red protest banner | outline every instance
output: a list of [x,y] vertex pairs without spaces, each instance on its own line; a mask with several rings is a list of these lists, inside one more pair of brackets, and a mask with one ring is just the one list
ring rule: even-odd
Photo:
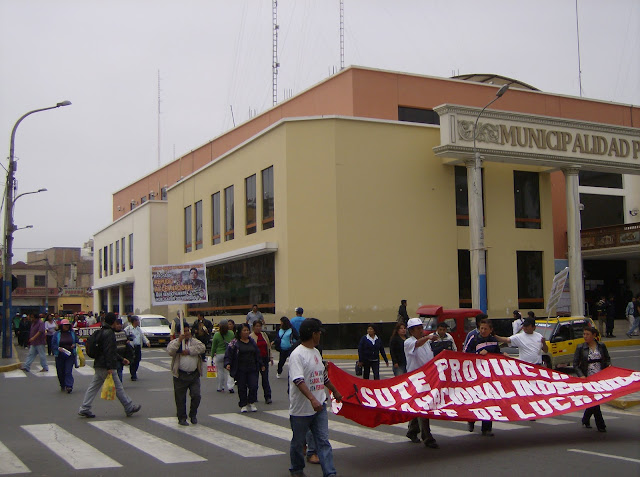
[[486,356],[444,351],[424,366],[407,374],[384,380],[374,381],[364,380],[350,375],[330,362],[328,368],[329,378],[343,396],[342,403],[333,403],[333,412],[368,427],[406,422],[416,417],[468,421],[484,420],[501,421],[520,421],[555,416],[584,409],[640,390],[640,372],[611,366],[588,378],[578,378],[505,356],[494,354]]

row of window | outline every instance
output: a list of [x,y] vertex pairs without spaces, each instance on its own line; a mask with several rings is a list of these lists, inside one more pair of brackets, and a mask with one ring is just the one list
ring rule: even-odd
[[[543,252],[539,251],[517,251],[517,275],[518,297],[518,308],[533,309],[544,309],[543,282]],[[459,307],[470,308],[472,304],[470,254],[469,250],[458,250]]]
[[[235,186],[231,185],[222,191],[223,197],[219,191],[211,195],[211,245],[219,244],[223,241],[229,241],[234,239],[236,233],[235,226],[235,205],[234,200]],[[184,208],[184,247],[185,253],[190,253],[193,249],[198,250],[203,247],[203,204],[201,200]],[[261,230],[266,230],[274,227],[274,189],[273,166],[261,171],[262,191],[262,199]],[[255,174],[244,179],[245,213],[245,234],[249,235],[258,232],[257,191],[257,176]],[[224,223],[224,234],[221,233],[222,219]],[[224,216],[220,216],[223,210]],[[220,204],[223,198],[224,203]],[[195,228],[193,223],[195,218]]]
[[[541,229],[540,203],[539,182],[539,174],[535,172],[519,171],[513,171],[514,202],[515,204],[515,228]],[[466,167],[459,166],[455,166],[456,208],[456,220],[458,226],[469,226],[468,186]],[[483,193],[484,191],[484,169],[482,169],[482,175]]]
[[[46,287],[46,275],[34,275],[34,287]],[[27,275],[16,275],[17,283],[17,288],[27,288]]]
[[[120,239],[98,250],[98,254],[99,263],[98,267],[99,273],[99,278],[106,277],[118,273],[126,271],[125,250],[125,236]],[[133,250],[133,234],[129,234],[128,245],[129,254],[128,269],[133,269],[133,259],[134,255]]]
[[[156,195],[155,191],[150,191],[148,196],[142,196],[140,199],[140,205],[144,204],[147,200],[154,200]],[[166,186],[161,188],[160,195],[161,195],[160,200],[167,200],[167,188]],[[136,201],[132,200],[130,204],[130,210],[133,210],[136,206]]]

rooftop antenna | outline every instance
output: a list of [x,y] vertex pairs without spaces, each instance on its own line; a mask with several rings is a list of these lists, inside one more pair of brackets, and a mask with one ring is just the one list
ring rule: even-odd
[[272,84],[273,106],[277,105],[277,81],[278,69],[280,65],[278,61],[277,49],[278,43],[278,34],[279,26],[277,22],[277,0],[272,0],[272,13],[273,35],[273,46],[272,69]]
[[576,23],[577,39],[578,59],[579,81],[579,92],[581,98],[583,93],[581,77],[582,73],[581,70],[580,47],[579,23],[578,10],[578,0],[575,1],[576,11]]
[[158,70],[158,87],[157,85],[158,93],[158,97],[157,110],[158,114],[157,125],[158,130],[157,145],[157,163],[159,169],[161,165],[161,126],[160,122],[161,106],[161,100],[160,93],[161,95],[160,82],[160,70]]
[[340,70],[344,70],[344,0],[340,0]]
[[231,114],[233,126],[235,129],[235,120],[234,116],[233,109],[232,105],[230,105]]

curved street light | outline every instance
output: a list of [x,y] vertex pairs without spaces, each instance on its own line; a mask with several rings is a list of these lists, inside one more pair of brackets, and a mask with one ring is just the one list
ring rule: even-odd
[[18,126],[25,118],[35,113],[49,110],[71,105],[70,101],[66,100],[56,104],[55,106],[33,110],[26,113],[17,120],[11,132],[9,162],[9,167],[7,173],[7,181],[5,189],[4,245],[3,250],[3,280],[2,331],[2,358],[12,358],[11,329],[11,309],[12,277],[12,256],[13,232],[15,229],[13,222],[13,211],[15,200],[21,196],[31,193],[41,192],[47,189],[41,189],[37,191],[20,194],[14,200],[15,174],[15,159],[14,155],[15,145],[15,137]]

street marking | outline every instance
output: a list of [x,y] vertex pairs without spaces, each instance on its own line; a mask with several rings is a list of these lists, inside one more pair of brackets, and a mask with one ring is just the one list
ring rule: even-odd
[[539,424],[550,425],[554,426],[559,425],[574,424],[574,422],[572,421],[554,418],[545,418],[535,421]]
[[23,473],[31,473],[30,469],[13,453],[0,441],[0,475],[14,474]]
[[48,371],[44,372],[36,371],[32,369],[30,373],[38,377],[57,377],[57,372],[55,368],[55,366],[49,366],[49,367]]
[[153,372],[164,372],[168,371],[168,369],[164,367],[154,364],[143,361],[141,362],[140,363],[140,367],[149,370]]
[[[273,424],[260,420],[254,419],[244,415],[233,413],[226,413],[222,414],[210,414],[210,416],[215,418],[247,429],[265,434],[272,437],[287,441],[291,441],[292,435],[291,429]],[[331,445],[333,449],[352,448],[352,445],[342,443],[331,439]]]
[[121,464],[101,452],[97,449],[71,434],[55,424],[41,424],[37,425],[26,425],[20,426],[42,444],[47,447],[56,455],[65,461],[75,469],[89,469],[115,467],[121,467]]
[[91,376],[95,374],[94,368],[85,365],[84,367],[75,368],[75,372],[76,372],[81,375],[86,376]]
[[[387,433],[365,427],[348,424],[329,419],[329,429],[332,431],[338,432],[386,443],[393,443],[406,442],[406,437],[396,435],[396,434]],[[266,413],[280,417],[289,418],[289,410],[276,410],[274,411],[266,411]]]
[[163,359],[159,361],[161,363],[168,366],[172,366],[171,365],[172,360],[170,359]]
[[6,378],[25,378],[26,376],[25,372],[20,369],[16,369],[18,370],[14,370],[3,373]]
[[173,463],[200,462],[208,460],[187,450],[123,422],[118,420],[104,421],[91,422],[89,424],[126,443],[156,459],[166,464]]
[[169,387],[165,388],[156,388],[146,389],[150,392],[173,392],[175,388]]
[[529,427],[527,426],[517,424],[509,423],[494,421],[492,427],[495,429],[509,431],[511,430],[522,429]]
[[149,418],[152,421],[201,440],[213,445],[219,447],[243,457],[260,457],[276,455],[283,455],[283,452],[256,444],[252,442],[230,435],[226,434],[200,424],[187,427],[179,425],[175,417],[167,417],[165,418]]
[[640,459],[637,459],[620,456],[606,454],[578,449],[566,449],[570,452],[582,453],[592,455],[621,460],[628,461],[636,463],[640,463]]
[[[449,437],[459,437],[470,434],[469,432],[437,425],[431,424],[432,421],[430,421],[430,427],[431,433],[438,436]],[[394,424],[391,426],[400,428],[406,431],[408,430],[408,423],[404,423]],[[406,436],[403,440],[406,442]]]

